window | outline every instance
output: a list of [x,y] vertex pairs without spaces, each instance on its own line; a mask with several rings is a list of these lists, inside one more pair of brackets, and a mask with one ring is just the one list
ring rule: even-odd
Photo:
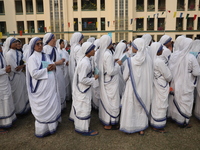
[[84,34],[84,38],[83,41],[86,42],[89,37],[90,36],[85,36]]
[[101,0],[101,10],[104,11],[105,9],[105,0]]
[[37,13],[44,13],[43,2],[43,0],[38,0],[36,1],[37,9],[36,7]]
[[5,14],[4,5],[4,1],[1,0],[0,3],[0,15]]
[[188,18],[187,21],[187,30],[193,30],[194,29],[193,18]]
[[163,18],[158,18],[158,24],[157,28],[158,26],[157,30],[165,30],[165,19]]
[[155,11],[155,1],[153,0],[148,0],[147,3],[148,3],[147,6],[147,11]]
[[142,38],[142,35],[137,35],[137,38]]
[[137,0],[136,3],[136,11],[141,12],[139,11],[144,11],[144,0]]
[[38,32],[45,32],[45,30],[44,27],[45,29],[44,25],[44,21],[38,21]]
[[163,35],[157,35],[157,41],[159,41]]
[[177,11],[184,11],[185,9],[185,0],[177,0]]
[[190,11],[194,11],[195,9],[195,0],[188,0],[188,10]]
[[200,17],[198,17],[198,21],[197,30],[200,30]]
[[183,30],[183,18],[176,18],[176,30],[181,31]]
[[16,14],[22,14],[23,13],[22,0],[15,0],[15,4]]
[[24,21],[17,21],[17,31],[19,34],[21,30],[24,34]]
[[74,18],[74,31],[78,31],[78,18]]
[[35,33],[34,25],[34,21],[27,21],[28,33]]
[[97,0],[81,0],[81,7],[82,11],[96,11],[97,9]]
[[166,7],[165,9],[165,0],[158,0],[158,10],[161,11],[165,11]]
[[200,0],[199,2],[198,8],[200,11]]
[[154,30],[154,18],[147,18],[147,30]]
[[143,27],[143,19],[137,19],[136,22],[136,30],[139,31],[143,31],[144,30]]
[[82,18],[82,29],[83,31],[88,30],[97,30],[96,23],[97,22],[97,18]]
[[33,5],[32,0],[26,0],[26,13],[29,14],[33,14]]
[[187,38],[189,38],[193,39],[193,35],[186,35]]
[[101,30],[105,30],[105,18],[101,18]]
[[1,31],[4,35],[7,31],[6,28],[6,22],[0,22],[0,33]]
[[77,0],[73,0],[73,10],[76,11],[78,10],[78,7]]

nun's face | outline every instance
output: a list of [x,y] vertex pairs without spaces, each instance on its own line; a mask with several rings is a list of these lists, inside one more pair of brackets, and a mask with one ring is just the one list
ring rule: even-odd
[[133,46],[132,48],[132,52],[135,53],[137,53],[137,48],[136,50]]
[[39,41],[37,41],[35,45],[34,50],[38,52],[41,52],[43,48],[43,43],[40,39]]
[[57,46],[56,45],[56,40],[55,35],[50,42],[48,44],[53,47]]
[[21,49],[22,48],[22,44],[19,42],[17,42],[17,49]]
[[11,44],[10,48],[12,49],[16,49],[17,47],[17,41],[15,41]]

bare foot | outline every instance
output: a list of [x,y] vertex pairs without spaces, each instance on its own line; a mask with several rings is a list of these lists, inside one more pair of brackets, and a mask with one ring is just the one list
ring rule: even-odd
[[140,135],[144,136],[142,135],[144,135],[144,131],[140,131],[139,134]]
[[109,130],[113,127],[110,125],[108,126],[104,126],[104,129]]

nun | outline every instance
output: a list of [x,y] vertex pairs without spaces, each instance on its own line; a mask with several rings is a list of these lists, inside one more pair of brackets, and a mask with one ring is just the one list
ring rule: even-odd
[[66,103],[65,99],[66,93],[64,89],[65,89],[65,85],[64,78],[63,70],[62,70],[65,59],[60,57],[59,53],[56,47],[56,40],[54,34],[50,33],[46,33],[43,39],[44,46],[43,48],[43,52],[49,55],[51,60],[53,61],[56,66],[56,72],[57,88],[60,99],[61,107],[62,111],[65,107],[66,109]]
[[73,90],[72,97],[73,95],[72,109],[74,116],[73,120],[74,118],[75,131],[82,134],[82,135],[93,136],[98,134],[98,132],[89,129],[90,120],[91,116],[91,106],[92,92],[92,88],[91,88],[94,83],[97,78],[98,80],[98,76],[96,73],[93,78],[92,75],[92,66],[90,60],[90,56],[94,56],[95,52],[94,48],[96,47],[90,42],[84,42],[80,51],[81,52],[79,57],[80,59],[76,68],[74,76],[73,86]]
[[24,67],[25,66],[20,64],[20,63],[22,60],[22,53],[16,50],[17,46],[16,39],[12,37],[10,37],[6,39],[6,43],[4,51],[4,55],[6,60],[7,65],[10,65],[11,67],[11,71],[9,74],[9,78],[11,86],[12,91],[12,95],[15,107],[15,113],[18,114],[23,114],[27,113],[30,109],[26,84],[25,75],[22,71]]
[[11,66],[7,65],[4,57],[2,52],[2,48],[0,45],[0,134],[6,133],[8,132],[6,129],[12,126],[14,121],[16,120],[15,109],[15,107],[13,101],[11,88],[9,79],[8,78],[8,73],[12,72],[11,71]]
[[52,134],[56,131],[58,125],[58,121],[62,120],[61,119],[61,107],[57,90],[56,89],[56,80],[55,69],[56,67],[54,63],[50,58],[49,55],[46,54],[42,52],[43,48],[43,43],[41,39],[37,37],[33,37],[29,43],[30,47],[31,55],[28,60],[27,62],[26,69],[26,76],[27,86],[30,103],[31,108],[33,116],[35,117],[35,136],[38,137],[43,137]]

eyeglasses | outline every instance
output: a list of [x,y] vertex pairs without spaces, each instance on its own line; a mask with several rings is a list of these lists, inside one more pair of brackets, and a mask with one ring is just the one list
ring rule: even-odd
[[43,42],[40,42],[35,44],[38,45],[36,46],[43,45]]

